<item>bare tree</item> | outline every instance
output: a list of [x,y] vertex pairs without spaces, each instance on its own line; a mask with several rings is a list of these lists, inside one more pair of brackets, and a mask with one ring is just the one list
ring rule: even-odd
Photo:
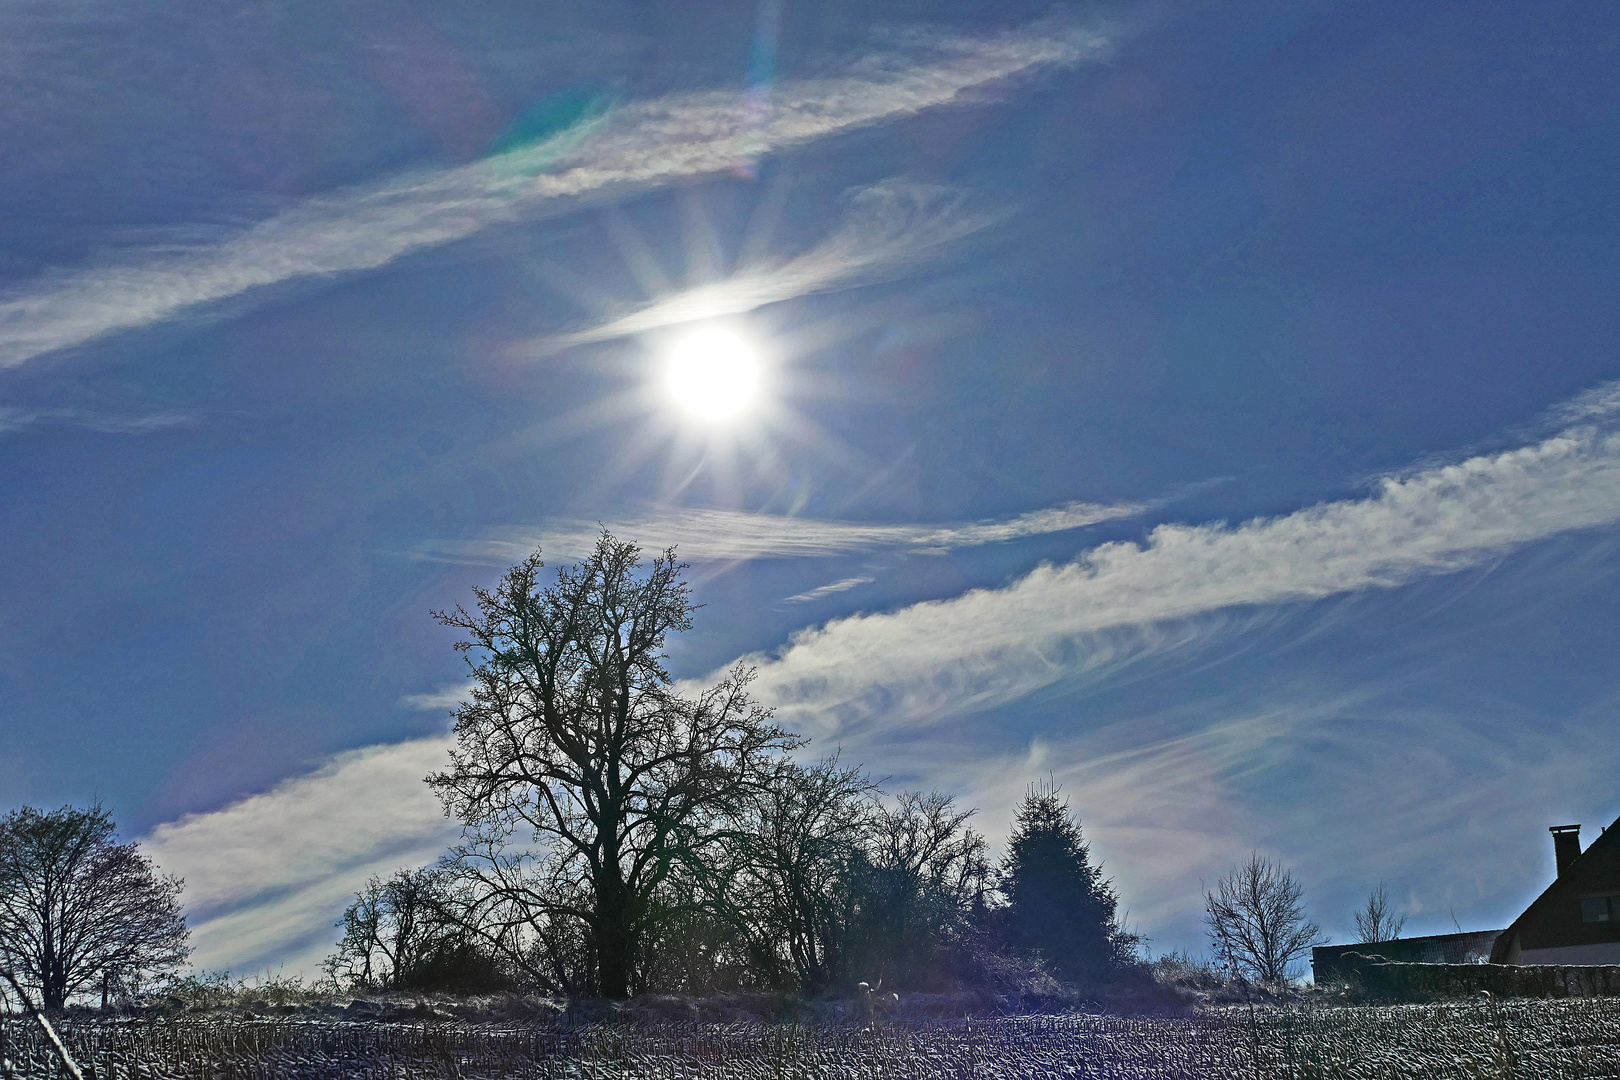
[[[491,902],[516,901],[531,917],[579,921],[588,928],[599,994],[616,999],[629,994],[638,942],[655,912],[649,900],[679,861],[699,859],[723,838],[723,819],[741,811],[744,795],[764,777],[775,754],[800,744],[746,694],[752,672],[736,667],[717,685],[692,699],[678,694],[664,665],[666,636],[690,628],[693,605],[672,548],[643,568],[638,547],[604,532],[587,560],[558,572],[553,586],[541,587],[539,552],[509,570],[494,591],[476,590],[477,612],[435,613],[442,624],[461,630],[473,681],[471,698],[458,709],[451,768],[429,777],[449,813],[463,820],[469,840],[457,851],[464,860],[484,859],[498,885]],[[535,890],[512,872],[525,864],[535,868],[546,887]],[[535,848],[512,856],[509,841],[518,831],[530,832]]]
[[1319,927],[1305,917],[1301,888],[1289,871],[1254,852],[1244,865],[1234,868],[1218,882],[1215,891],[1206,893],[1206,924],[1217,958],[1235,974],[1274,984],[1285,982],[1294,963],[1322,940]]
[[326,971],[339,983],[358,988],[496,990],[504,984],[499,956],[478,931],[484,928],[469,924],[465,917],[467,903],[462,878],[449,867],[431,866],[415,869],[400,869],[387,878],[372,876],[338,923],[345,931],[336,951],[325,962]]
[[939,951],[962,939],[977,908],[981,908],[990,883],[984,837],[965,825],[975,810],[957,811],[953,797],[937,792],[904,791],[890,803],[878,803],[865,857],[868,863],[856,883],[856,901],[861,907],[859,931],[865,938],[853,963],[862,964],[873,974],[890,977],[894,982],[914,984],[941,960]]
[[987,886],[988,869],[984,859],[986,845],[982,836],[964,824],[977,810],[957,811],[954,797],[940,792],[904,791],[889,805],[879,804],[873,857],[877,870],[895,880],[895,889],[910,897],[937,896],[953,910],[964,910]]
[[1398,938],[1406,920],[1405,915],[1397,915],[1391,907],[1386,886],[1382,881],[1369,895],[1366,906],[1354,914],[1358,943],[1368,943],[1394,940]]
[[117,844],[111,814],[98,805],[83,810],[69,806],[47,813],[25,806],[0,819],[0,969],[37,990],[45,1011],[61,1011],[69,997],[112,979],[131,980],[143,974],[178,967],[189,955],[188,932],[178,902],[182,881],[161,875],[134,844]]
[[836,754],[810,767],[787,762],[753,800],[737,849],[738,857],[726,880],[746,930],[753,936],[753,951],[760,966],[787,967],[772,980],[782,982],[789,971],[798,985],[819,990],[840,974],[846,937],[853,914],[854,877],[878,816],[877,785],[856,767],[840,767]]
[[510,832],[487,823],[471,829],[444,860],[458,873],[457,917],[481,945],[521,979],[545,991],[576,996],[592,993],[596,988],[595,942],[585,915],[592,907],[592,895],[578,859],[571,868],[525,845],[512,843]]

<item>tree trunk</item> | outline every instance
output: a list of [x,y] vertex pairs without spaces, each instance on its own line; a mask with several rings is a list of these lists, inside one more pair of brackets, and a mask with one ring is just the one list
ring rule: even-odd
[[603,998],[617,1000],[628,999],[632,957],[632,934],[629,899],[626,888],[618,882],[604,882],[598,890],[597,913],[598,993]]
[[39,971],[41,986],[41,1008],[47,1014],[60,1013],[65,1007],[66,980],[57,956],[53,921],[47,918],[42,920],[43,932],[43,946]]
[[42,1004],[43,1011],[48,1014],[60,1013],[65,1010],[65,980],[58,978],[56,972],[47,972],[42,982],[41,990]]

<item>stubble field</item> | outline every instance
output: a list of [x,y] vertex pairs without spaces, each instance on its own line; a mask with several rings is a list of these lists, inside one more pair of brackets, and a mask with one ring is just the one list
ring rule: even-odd
[[[1381,1007],[1228,1008],[1184,1018],[1012,1017],[890,1023],[880,1028],[833,1024],[555,1023],[535,1026],[357,1022],[302,1019],[137,1019],[66,1022],[62,1034],[87,1075],[103,1080],[236,1080],[458,1078],[739,1078],[903,1078],[907,1079],[1081,1077],[1102,1080],[1178,1080],[1184,1078],[1443,1080],[1447,1078],[1511,1077],[1556,1080],[1620,1076],[1620,1000],[1507,1001],[1481,1000],[1459,1003]],[[6,1055],[24,1078],[64,1076],[37,1030],[14,1017],[6,1022]]]

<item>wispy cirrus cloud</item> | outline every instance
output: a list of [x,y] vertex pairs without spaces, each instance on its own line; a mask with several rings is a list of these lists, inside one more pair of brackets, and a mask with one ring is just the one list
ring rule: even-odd
[[405,708],[420,711],[452,711],[463,701],[468,698],[469,685],[465,682],[447,684],[433,691],[424,693],[407,695],[401,698],[399,704]]
[[0,433],[24,428],[39,424],[50,424],[78,427],[106,434],[140,435],[192,426],[195,422],[194,417],[173,413],[157,413],[121,416],[76,409],[31,409],[0,406]]
[[578,331],[533,340],[513,350],[539,355],[581,344],[609,340],[702,319],[739,315],[780,301],[889,280],[1005,219],[1005,212],[972,206],[965,193],[956,189],[892,180],[853,192],[851,212],[832,234],[805,253],[785,260],[764,261],[740,267],[723,280],[690,289]]
[[1572,427],[1533,444],[1383,480],[1370,498],[1333,502],[1243,524],[1161,525],[1142,543],[1107,543],[1064,565],[1044,565],[1011,585],[881,613],[857,615],[799,632],[780,653],[749,658],[760,668],[756,690],[792,723],[827,734],[883,718],[889,727],[992,707],[1108,663],[1121,663],[1164,637],[1136,629],[1239,606],[1287,604],[1369,589],[1383,589],[1481,564],[1525,544],[1568,531],[1620,522],[1620,431],[1593,424]]
[[[1050,19],[999,35],[972,38],[911,35],[891,51],[866,57],[835,76],[778,83],[767,102],[738,92],[685,93],[623,106],[544,142],[463,167],[414,173],[309,200],[220,243],[178,251],[154,250],[121,263],[47,277],[18,287],[0,305],[0,369],[112,333],[166,321],[198,307],[279,283],[377,268],[414,251],[466,238],[488,228],[561,210],[583,198],[598,197],[747,165],[765,155],[962,101],[964,95],[1020,74],[1106,57],[1118,31]],[[797,270],[808,281],[831,272],[812,261]]]
[[811,589],[784,599],[783,603],[792,603],[811,602],[844,592],[875,581],[875,577],[864,575],[857,575]]
[[[1097,504],[1074,502],[999,520],[928,525],[867,523],[710,509],[685,508],[620,515],[605,525],[615,535],[635,541],[650,551],[675,546],[682,558],[697,561],[736,561],[772,558],[821,558],[885,550],[927,554],[1077,529],[1142,513],[1145,504]],[[478,539],[433,541],[423,545],[417,553],[428,559],[502,566],[523,558],[539,548],[552,560],[575,560],[591,552],[604,524],[576,519],[560,519],[536,528],[507,526]]]

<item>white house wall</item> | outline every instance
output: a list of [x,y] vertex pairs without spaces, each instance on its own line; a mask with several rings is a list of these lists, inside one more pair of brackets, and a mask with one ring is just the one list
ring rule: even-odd
[[1620,942],[1592,944],[1542,949],[1525,950],[1509,962],[1527,965],[1620,965]]

